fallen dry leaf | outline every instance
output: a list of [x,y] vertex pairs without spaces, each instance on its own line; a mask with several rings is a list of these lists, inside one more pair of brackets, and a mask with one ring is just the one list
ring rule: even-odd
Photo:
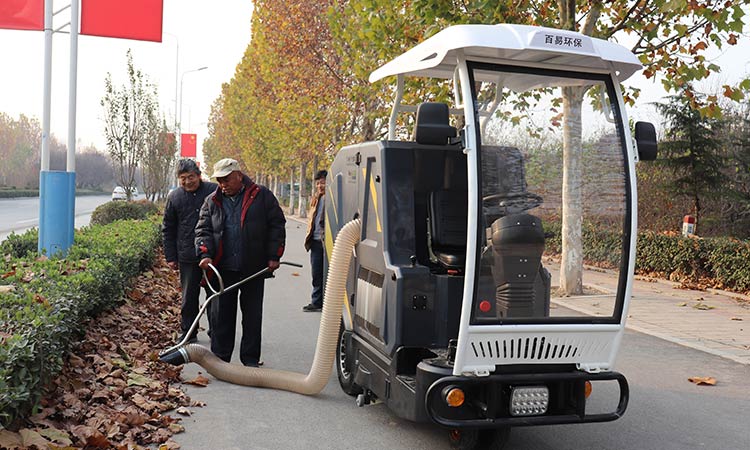
[[715,378],[711,377],[692,377],[688,378],[689,381],[698,385],[712,385],[710,386],[716,385],[717,382]]
[[708,310],[715,309],[715,307],[713,306],[711,306],[701,302],[694,304],[693,307],[694,309],[703,310]]
[[175,450],[180,449],[180,445],[173,441],[173,440],[169,439],[163,444],[159,445],[159,450]]
[[301,275],[297,272],[294,272],[290,275],[295,276],[299,276]]
[[37,432],[33,430],[29,429],[20,429],[19,433],[22,439],[23,446],[26,448],[33,446],[40,449],[44,449],[49,448],[50,442],[43,437]]
[[677,306],[682,307],[683,307],[687,306],[687,302],[680,302],[682,303],[678,303]]
[[[123,449],[154,448],[158,445],[172,450],[180,447],[169,439],[175,432],[182,432],[181,425],[174,424],[181,418],[168,416],[167,412],[179,407],[205,406],[190,399],[180,387],[181,368],[162,363],[155,356],[159,349],[168,347],[174,343],[175,335],[164,330],[180,330],[179,274],[167,269],[166,263],[160,253],[150,275],[140,276],[133,281],[129,296],[123,304],[89,322],[83,339],[73,346],[67,356],[61,374],[52,382],[50,393],[40,401],[41,412],[28,418],[28,423],[38,427],[28,432],[29,439],[45,439],[53,442],[42,448],[77,449],[112,448]],[[20,434],[0,431],[0,448],[24,448]],[[64,267],[68,272],[86,270],[85,262]]]
[[739,317],[731,317],[730,320],[737,321],[743,321],[743,318]]
[[37,429],[38,433],[43,436],[47,439],[55,443],[65,446],[70,446],[72,443],[68,434],[64,431],[54,428],[47,428],[43,429]]
[[186,384],[189,384],[198,386],[205,387],[209,384],[210,380],[207,378],[199,374],[195,379],[183,382]]
[[0,430],[0,448],[6,449],[14,449],[22,447],[22,439],[20,434],[6,430]]
[[189,409],[184,407],[180,407],[175,411],[179,414],[187,416],[190,416],[192,413]]

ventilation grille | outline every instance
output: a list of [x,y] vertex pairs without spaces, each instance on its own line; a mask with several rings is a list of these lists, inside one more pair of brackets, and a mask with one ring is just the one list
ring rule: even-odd
[[540,362],[577,362],[591,360],[599,360],[603,354],[609,353],[610,345],[609,340],[586,339],[578,336],[526,336],[522,337],[493,339],[472,339],[470,346],[470,352],[475,360],[486,362],[505,363],[523,362],[527,363]]

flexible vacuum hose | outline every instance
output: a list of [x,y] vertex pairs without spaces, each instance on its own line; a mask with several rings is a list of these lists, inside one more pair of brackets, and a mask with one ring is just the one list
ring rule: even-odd
[[189,344],[161,357],[162,361],[177,365],[189,362],[197,363],[218,379],[235,384],[249,386],[264,387],[289,391],[307,395],[316,395],[325,387],[331,374],[338,337],[346,286],[352,253],[360,238],[361,223],[359,219],[355,219],[344,226],[337,236],[330,261],[325,291],[324,302],[316,349],[312,366],[308,374],[270,369],[252,368],[224,362],[216,356],[207,348],[197,344]]

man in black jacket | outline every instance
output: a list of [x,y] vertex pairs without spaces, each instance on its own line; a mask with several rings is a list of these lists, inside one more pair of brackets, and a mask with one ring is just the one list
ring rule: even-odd
[[[197,223],[200,209],[206,197],[218,187],[215,183],[202,181],[200,170],[193,159],[182,159],[178,161],[177,172],[180,187],[170,192],[167,198],[163,221],[163,243],[166,261],[171,269],[179,271],[182,295],[181,312],[181,340],[189,330],[199,311],[199,299],[202,274],[195,251],[194,243],[195,239],[195,227]],[[197,329],[190,337],[188,342],[195,342],[197,338]]]
[[[196,228],[195,245],[200,258],[199,266],[207,270],[209,264],[215,265],[222,277],[225,286],[229,286],[267,267],[272,271],[277,270],[285,245],[285,217],[274,194],[265,187],[256,184],[240,171],[239,163],[235,159],[225,158],[214,164],[214,176],[220,187],[208,196],[202,207]],[[245,366],[260,366],[262,313],[264,278],[257,278],[239,286],[239,301],[242,312],[242,337],[240,347],[240,360]],[[234,346],[238,292],[232,291],[221,296],[211,304],[211,351],[225,362],[230,362]]]

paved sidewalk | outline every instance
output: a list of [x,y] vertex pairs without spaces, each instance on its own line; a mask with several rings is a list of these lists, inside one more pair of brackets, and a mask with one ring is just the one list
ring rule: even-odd
[[[739,363],[750,365],[750,297],[734,293],[712,289],[706,291],[679,289],[679,283],[636,276],[633,283],[633,290],[626,322],[626,328],[657,337],[668,341],[729,359]],[[590,315],[609,315],[611,310],[606,299],[612,295],[588,295],[579,297],[552,298],[552,303]],[[616,285],[614,272],[595,268],[586,268],[583,275],[584,285],[606,292],[614,292],[610,287]],[[558,277],[555,265],[544,263],[552,273],[552,284],[556,284]]]

